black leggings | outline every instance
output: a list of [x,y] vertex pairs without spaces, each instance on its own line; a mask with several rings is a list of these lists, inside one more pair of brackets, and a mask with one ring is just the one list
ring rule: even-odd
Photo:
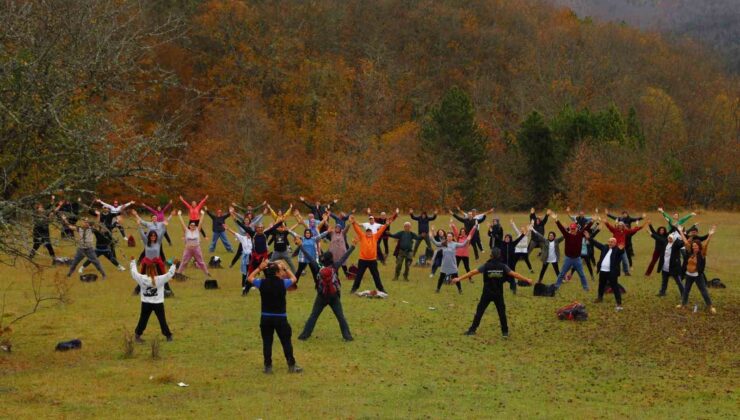
[[544,262],[543,261],[542,266],[540,273],[538,282],[542,282],[542,280],[546,271],[548,264],[552,265],[556,275],[560,275],[559,267],[557,262],[553,263],[548,263]]
[[[440,272],[440,274],[437,285],[437,291],[440,291],[442,285],[447,277],[449,276],[450,279],[456,278],[458,275],[458,273],[455,273],[447,275],[447,274]],[[461,284],[462,283],[459,282],[455,283],[455,284],[459,292],[462,292]]]
[[154,312],[159,322],[162,334],[168,338],[172,335],[169,329],[166,321],[164,305],[163,303],[156,303],[158,304],[142,302],[140,316],[138,323],[135,330],[136,335],[138,336],[142,335],[147,325],[151,313]]
[[441,265],[443,257],[443,253],[441,250],[437,250],[434,255],[431,269],[431,273],[433,276],[436,272],[436,271]]
[[618,276],[617,276],[610,272],[600,272],[599,275],[598,294],[598,298],[602,299],[606,289],[607,285],[611,288],[615,298],[617,305],[621,306],[622,301],[621,298],[621,291],[618,282]]
[[352,294],[360,287],[362,280],[364,274],[366,270],[370,270],[372,276],[377,290],[379,291],[386,292],[382,284],[379,273],[377,260],[364,260],[360,259],[358,262],[358,270],[352,288]]
[[479,257],[479,250],[483,252],[483,247],[480,239],[480,235],[478,231],[476,231],[473,236],[471,240],[471,245],[473,249],[476,261]]
[[264,365],[267,367],[272,367],[272,347],[274,336],[276,332],[281,343],[288,366],[292,366],[296,364],[293,354],[293,349],[291,340],[292,330],[288,322],[286,317],[274,316],[261,316],[260,328],[263,344]]
[[228,268],[232,268],[236,263],[239,259],[243,253],[243,247],[241,243],[239,243],[237,250],[230,264],[230,267]]
[[310,264],[306,262],[299,262],[297,270],[295,274],[296,278],[296,285],[298,282],[302,274],[306,267],[309,267],[313,277],[315,283],[319,282],[318,281],[318,270],[319,272],[318,266],[314,264]]
[[38,235],[34,232],[33,239],[33,247],[30,253],[30,258],[34,257],[38,249],[43,245],[47,250],[50,256],[53,258],[55,257],[55,253],[53,248],[50,242],[50,238],[48,234],[44,235]]
[[512,271],[516,271],[516,265],[519,260],[523,260],[526,264],[530,271],[532,271],[532,266],[528,256],[528,253],[516,253],[515,251],[514,258],[514,263],[512,267],[510,267]]
[[456,256],[457,267],[458,265],[458,268],[461,261],[462,261],[466,271],[467,272],[465,273],[470,272],[469,259],[469,257],[463,256]]

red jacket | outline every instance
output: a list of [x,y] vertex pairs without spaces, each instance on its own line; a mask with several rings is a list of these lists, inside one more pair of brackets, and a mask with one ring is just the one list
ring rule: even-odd
[[645,226],[641,226],[633,228],[626,228],[622,230],[612,225],[608,222],[606,222],[607,229],[609,229],[613,236],[617,241],[617,245],[626,245],[626,238],[633,235]]

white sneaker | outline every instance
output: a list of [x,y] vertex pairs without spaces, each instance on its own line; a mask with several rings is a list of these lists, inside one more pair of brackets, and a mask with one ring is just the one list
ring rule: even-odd
[[84,271],[84,267],[82,266],[80,266],[78,270],[77,270],[79,274],[83,274]]
[[117,270],[122,272],[127,270],[126,269],[126,268],[121,265],[118,265]]
[[430,274],[429,277],[429,278],[433,278],[434,276],[434,274]]
[[619,312],[623,311],[623,307],[621,306],[616,306],[615,310],[617,311],[615,312]]

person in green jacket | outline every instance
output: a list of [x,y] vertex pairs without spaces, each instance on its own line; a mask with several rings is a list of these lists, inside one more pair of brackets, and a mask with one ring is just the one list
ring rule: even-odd
[[421,240],[421,237],[415,233],[411,232],[411,222],[405,222],[403,228],[403,230],[389,236],[392,238],[398,239],[396,263],[394,281],[398,280],[402,265],[405,261],[404,280],[408,282],[408,278],[410,265],[413,259],[413,246],[415,242]]
[[667,229],[669,233],[675,231],[677,226],[682,226],[691,218],[697,214],[693,212],[680,218],[678,212],[674,213],[672,217],[664,211],[662,207],[660,207],[657,209],[659,213],[661,213],[664,218],[668,223]]

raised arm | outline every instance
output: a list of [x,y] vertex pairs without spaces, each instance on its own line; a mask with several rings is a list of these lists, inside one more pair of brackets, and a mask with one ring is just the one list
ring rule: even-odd
[[179,198],[184,205],[190,210],[192,210],[192,207],[180,194]]
[[177,211],[178,218],[183,229],[184,232],[187,228],[182,217],[182,211],[180,210]]
[[521,235],[521,233],[517,226],[516,225],[513,219],[511,219],[510,222],[514,231],[517,235]]
[[683,224],[697,214],[695,213],[691,213],[679,219],[678,222],[679,225],[683,225]]

